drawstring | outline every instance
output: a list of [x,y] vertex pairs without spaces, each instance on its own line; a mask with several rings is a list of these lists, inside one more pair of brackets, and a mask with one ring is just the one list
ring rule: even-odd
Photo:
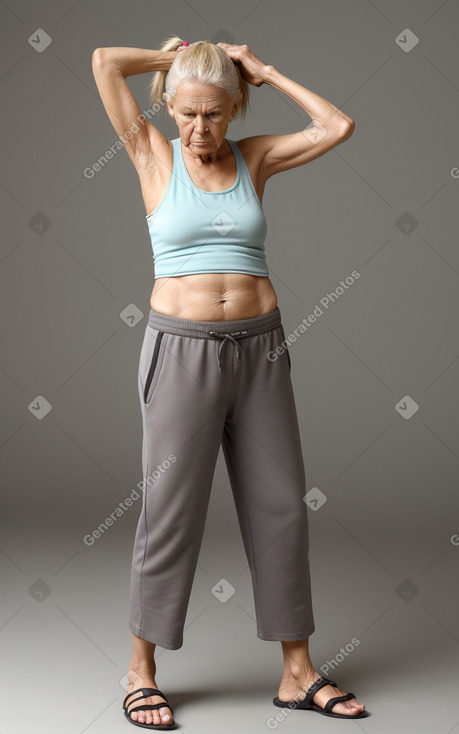
[[240,363],[242,355],[242,347],[238,343],[236,339],[229,333],[220,332],[216,331],[209,331],[208,333],[222,339],[222,340],[217,346],[217,362],[219,366],[218,372],[221,373],[223,370],[223,366],[220,358],[221,350],[223,346],[226,341],[226,339],[230,339],[235,344],[236,348],[236,358]]

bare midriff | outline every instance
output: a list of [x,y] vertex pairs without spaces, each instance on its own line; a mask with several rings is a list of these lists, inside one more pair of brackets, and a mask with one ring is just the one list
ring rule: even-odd
[[225,321],[256,317],[268,313],[277,307],[277,296],[268,276],[258,276],[242,273],[199,273],[189,275],[159,278],[155,280],[150,302],[151,308],[157,312],[181,318],[209,321]]

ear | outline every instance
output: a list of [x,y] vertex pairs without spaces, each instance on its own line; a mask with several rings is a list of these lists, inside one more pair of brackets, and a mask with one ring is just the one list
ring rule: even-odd
[[169,98],[168,94],[165,92],[163,92],[162,96],[166,103],[167,107],[168,114],[173,118],[175,118],[174,109],[173,111],[173,106],[170,101]]
[[231,115],[230,119],[234,119],[236,116],[240,105],[242,101],[242,93],[239,89],[237,102],[234,103],[232,108],[231,111]]
[[239,89],[238,92],[237,97],[237,101],[236,106],[238,112],[240,110],[238,109],[242,106],[243,98],[243,93],[241,89]]

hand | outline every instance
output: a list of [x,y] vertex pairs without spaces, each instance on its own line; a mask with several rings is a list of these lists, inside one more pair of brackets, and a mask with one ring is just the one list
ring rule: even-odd
[[250,50],[246,44],[242,45],[228,44],[220,42],[216,44],[225,50],[233,61],[238,64],[242,77],[249,83],[255,86],[259,87],[265,82],[267,65]]

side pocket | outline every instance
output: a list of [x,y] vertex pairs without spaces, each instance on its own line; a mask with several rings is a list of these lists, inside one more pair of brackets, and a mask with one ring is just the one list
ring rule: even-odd
[[162,331],[158,331],[156,338],[151,361],[144,388],[143,399],[145,406],[149,403],[154,388],[153,379],[156,385],[158,374],[158,363],[162,341],[164,334]]
[[[286,353],[288,361],[289,374],[291,374],[291,358],[289,352],[289,347],[288,347],[284,349],[285,354]],[[286,340],[285,333],[283,325],[281,325],[280,328],[282,336],[282,340],[284,341]]]

